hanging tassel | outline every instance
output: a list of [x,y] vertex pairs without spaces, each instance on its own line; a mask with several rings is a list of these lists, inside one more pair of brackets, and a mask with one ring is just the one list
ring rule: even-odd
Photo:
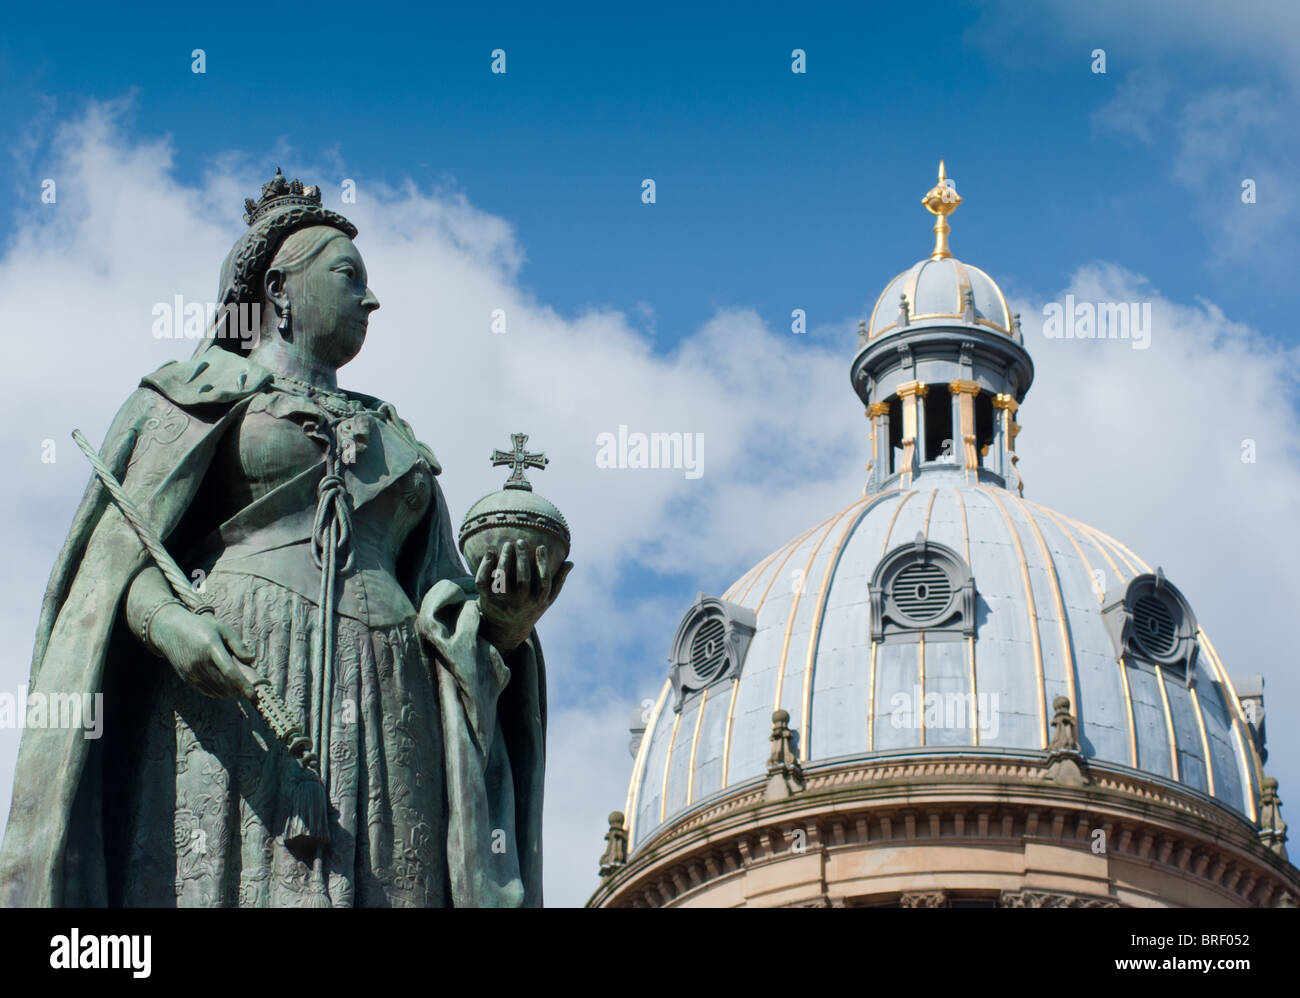
[[319,851],[313,863],[313,878],[316,882],[315,891],[308,896],[304,908],[326,909],[333,907],[329,897],[326,885],[322,859]]
[[319,849],[329,845],[327,805],[325,789],[321,780],[313,775],[308,775],[298,781],[293,790],[289,813],[284,832],[284,843],[292,849]]

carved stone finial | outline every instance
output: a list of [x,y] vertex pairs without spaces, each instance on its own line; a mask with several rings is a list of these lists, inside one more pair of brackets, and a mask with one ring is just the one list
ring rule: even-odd
[[1042,778],[1068,786],[1084,786],[1090,782],[1086,770],[1086,762],[1081,752],[1078,740],[1076,719],[1071,712],[1069,699],[1062,695],[1053,699],[1054,718],[1052,722],[1052,737],[1049,744],[1048,765]]
[[909,304],[905,293],[901,293],[899,297],[899,306],[897,323],[900,328],[906,327],[910,323],[909,312]]
[[609,814],[609,829],[605,836],[606,848],[600,859],[600,876],[603,878],[611,875],[626,864],[628,851],[628,835],[624,824],[625,818],[622,812],[615,812]]
[[1266,847],[1284,859],[1287,858],[1285,844],[1287,837],[1286,832],[1287,826],[1280,813],[1282,803],[1278,794],[1278,782],[1274,777],[1265,776],[1262,781],[1259,809],[1259,837]]
[[963,295],[963,322],[970,324],[974,324],[975,320],[975,308],[973,291],[967,289]]
[[804,786],[803,776],[793,744],[794,733],[789,729],[789,713],[781,708],[772,714],[773,726],[771,737],[771,749],[767,770],[769,777],[765,800],[771,801],[784,799],[803,790]]
[[1070,711],[1070,700],[1062,695],[1053,699],[1054,718],[1052,722],[1053,736],[1049,746],[1052,749],[1066,749],[1075,751],[1079,749],[1075,727],[1075,720]]

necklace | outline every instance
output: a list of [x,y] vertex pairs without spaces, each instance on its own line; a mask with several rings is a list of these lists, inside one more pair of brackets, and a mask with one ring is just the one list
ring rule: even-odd
[[344,392],[315,385],[309,382],[281,374],[273,374],[273,382],[282,389],[297,394],[304,394],[315,401],[328,411],[338,416],[351,415],[361,411],[364,407],[362,403],[347,396]]

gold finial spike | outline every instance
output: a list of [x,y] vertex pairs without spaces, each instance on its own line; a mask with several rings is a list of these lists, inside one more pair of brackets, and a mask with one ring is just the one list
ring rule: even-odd
[[951,258],[951,253],[948,246],[948,235],[951,229],[946,218],[963,202],[952,181],[947,178],[944,161],[939,163],[938,182],[922,199],[923,206],[936,217],[934,231],[936,236],[935,247],[931,254],[931,259]]

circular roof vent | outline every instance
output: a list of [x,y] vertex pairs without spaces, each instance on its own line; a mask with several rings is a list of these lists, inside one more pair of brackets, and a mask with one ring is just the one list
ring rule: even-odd
[[916,621],[926,621],[934,619],[948,606],[952,593],[952,586],[948,575],[941,566],[933,562],[911,564],[904,568],[895,579],[892,588],[893,600],[898,609],[907,616]]
[[699,679],[706,682],[717,676],[726,663],[725,636],[725,625],[720,617],[709,617],[704,620],[697,629],[692,639],[690,654],[690,664]]
[[1173,654],[1177,643],[1177,626],[1174,611],[1164,600],[1152,595],[1144,595],[1135,600],[1132,609],[1132,621],[1134,640],[1144,652],[1159,659]]

